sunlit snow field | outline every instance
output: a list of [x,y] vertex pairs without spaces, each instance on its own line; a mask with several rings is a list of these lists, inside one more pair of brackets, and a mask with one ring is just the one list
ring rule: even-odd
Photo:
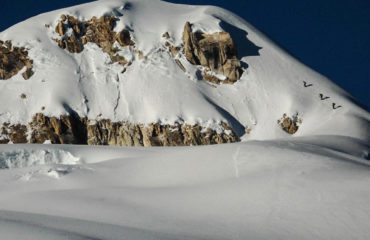
[[323,136],[311,138],[296,138],[292,140],[252,141],[243,143],[201,147],[137,148],[37,145],[12,145],[0,146],[0,210],[0,225],[1,239],[367,239],[370,234],[369,222],[370,210],[370,179],[369,144],[351,138],[335,136]]

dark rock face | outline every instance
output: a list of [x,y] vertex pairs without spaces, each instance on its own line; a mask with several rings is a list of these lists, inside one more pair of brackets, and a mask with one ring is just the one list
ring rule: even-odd
[[[83,51],[83,46],[89,42],[97,44],[102,50],[110,56],[112,63],[119,62],[123,67],[128,63],[125,58],[117,54],[118,49],[113,46],[116,41],[122,46],[133,46],[136,44],[131,40],[131,36],[129,31],[125,29],[118,33],[113,31],[117,19],[113,16],[103,16],[99,18],[94,17],[90,20],[82,22],[72,16],[66,15],[68,16],[62,15],[55,30],[61,38],[60,40],[56,40],[61,48],[65,49],[72,53],[79,53]],[[69,37],[66,33],[70,29],[72,29],[72,33]]]
[[9,79],[15,75],[26,66],[26,71],[22,75],[25,80],[29,79],[34,73],[32,69],[33,67],[33,62],[28,56],[28,51],[23,47],[13,47],[11,42],[9,41],[4,42],[0,40],[0,80],[5,80]]
[[113,122],[109,120],[90,121],[76,116],[47,117],[40,113],[33,117],[31,122],[28,123],[28,127],[24,125],[11,125],[8,123],[4,123],[1,132],[0,143],[5,144],[10,142],[17,143],[43,143],[48,140],[54,144],[77,144],[100,145],[123,146],[179,146],[202,145],[216,144],[237,142],[240,139],[226,123],[220,123],[224,131],[219,134],[214,130],[196,125],[181,124],[169,125],[163,125],[156,123],[147,125],[139,124],[133,124],[126,122]]
[[240,79],[243,72],[238,56],[237,49],[229,33],[225,32],[221,32],[212,34],[208,34],[200,32],[192,32],[191,24],[188,21],[185,25],[183,34],[184,48],[184,52],[187,59],[191,64],[203,66],[216,73],[224,75],[228,80],[224,82],[221,79],[220,82],[226,83],[233,83]]

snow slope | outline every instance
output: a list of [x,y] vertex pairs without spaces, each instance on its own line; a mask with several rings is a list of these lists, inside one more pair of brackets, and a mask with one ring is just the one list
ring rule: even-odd
[[[0,170],[0,231],[3,239],[286,239],[367,239],[370,234],[369,222],[370,214],[370,168],[368,143],[347,137],[333,136],[301,137],[286,140],[252,141],[242,143],[200,147],[144,148],[98,147],[43,145],[2,145],[0,159],[7,155],[13,156],[17,155],[24,156],[20,151],[29,153],[27,159],[42,152],[64,152],[64,155],[54,154],[55,163],[34,165],[29,167]],[[71,165],[64,156],[68,153],[69,159],[79,159],[78,164]]]
[[[44,106],[46,115],[57,116],[67,113],[69,108],[90,119],[108,118],[114,121],[129,121],[134,123],[173,122],[197,123],[215,128],[220,121],[229,122],[241,135],[247,125],[252,133],[244,135],[241,143],[197,147],[145,148],[76,146],[66,145],[0,145],[0,239],[257,239],[367,239],[370,234],[370,176],[369,113],[357,105],[351,96],[328,79],[308,68],[281,49],[248,23],[228,11],[216,7],[178,5],[156,0],[103,0],[43,14],[16,25],[0,33],[0,39],[12,41],[14,45],[29,47],[29,55],[34,61],[34,75],[26,82],[20,74],[0,83],[0,122],[25,123]],[[199,68],[188,63],[182,54],[178,57],[188,72],[182,72],[164,46],[163,32],[169,32],[173,45],[180,45],[185,21],[191,21],[196,29],[209,33],[228,31],[236,42],[245,72],[237,84],[213,86],[199,78]],[[54,29],[61,14],[70,14],[84,21],[94,16],[113,15],[119,18],[115,31],[130,28],[137,47],[149,58],[140,60],[131,47],[121,49],[121,54],[134,61],[123,74],[121,65],[110,63],[110,58],[95,45],[88,43],[81,54],[72,54],[58,47],[52,38],[56,36]],[[303,122],[294,137],[282,131],[276,122],[285,113],[292,116],[298,113]],[[320,93],[331,98],[323,101],[319,97]],[[333,101],[342,108],[332,109]],[[303,81],[314,86],[304,88]],[[20,93],[26,94],[26,100],[19,97]]]
[[[238,134],[243,135],[245,127],[251,128],[251,134],[245,135],[244,139],[274,139],[288,136],[276,123],[285,112],[288,116],[299,114],[303,122],[296,136],[325,135],[335,134],[369,140],[369,113],[356,105],[348,94],[323,76],[308,68],[285,52],[244,20],[225,10],[216,7],[179,5],[156,0],[149,1],[141,0],[104,0],[46,13],[24,21],[0,33],[0,39],[13,41],[13,45],[29,47],[29,57],[34,60],[34,74],[29,81],[24,81],[20,74],[7,81],[0,81],[0,102],[5,103],[0,106],[0,122],[27,123],[35,113],[41,112],[42,105],[46,107],[43,113],[50,116],[66,114],[70,108],[81,116],[86,116],[90,119],[110,119],[114,121],[128,121],[134,123],[150,123],[154,122],[200,124],[214,129],[221,120],[230,123]],[[187,70],[184,74],[164,46],[165,40],[161,35],[165,32],[169,32],[173,45],[181,45],[183,29],[186,21],[193,23],[194,29],[209,33],[224,31],[230,32],[238,48],[245,72],[236,84],[213,87],[199,77],[199,68],[188,63],[182,54],[178,57]],[[72,54],[58,47],[52,39],[58,37],[54,30],[61,14],[72,15],[81,20],[88,20],[94,16],[113,15],[119,19],[114,31],[118,32],[125,28],[130,30],[137,47],[148,59],[139,59],[131,47],[122,48],[120,54],[133,61],[124,74],[119,64],[110,64],[110,57],[94,44],[88,43],[81,54]],[[320,93],[331,98],[322,102],[319,97]],[[335,110],[331,108],[333,102],[343,107]],[[307,88],[303,87],[303,81],[314,85]],[[25,93],[27,98],[22,100],[19,95]],[[45,28],[45,24],[50,24],[51,28]]]

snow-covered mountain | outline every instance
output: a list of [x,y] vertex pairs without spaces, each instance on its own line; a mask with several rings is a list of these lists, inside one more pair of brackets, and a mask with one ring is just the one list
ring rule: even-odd
[[258,139],[271,139],[290,137],[289,132],[297,136],[326,135],[340,135],[369,140],[369,113],[358,106],[348,94],[326,78],[305,66],[275,44],[244,20],[219,7],[179,5],[156,0],[150,1],[138,0],[132,1],[104,0],[46,13],[24,21],[0,33],[1,46],[0,69],[0,84],[0,123],[3,127],[1,138],[2,143],[42,143],[49,140],[54,143],[64,143],[126,145],[194,145]]
[[[368,240],[370,233],[370,161],[370,114],[353,100],[351,96],[328,79],[299,62],[244,20],[225,10],[216,7],[179,5],[156,0],[102,0],[40,15],[13,26],[0,34],[0,143],[8,143],[0,145],[0,239],[216,239],[229,240],[260,239],[353,239]],[[147,146],[173,146],[233,143],[211,146],[156,148],[100,146],[52,145],[46,143],[64,143],[98,145]],[[10,143],[45,143],[31,145]]]

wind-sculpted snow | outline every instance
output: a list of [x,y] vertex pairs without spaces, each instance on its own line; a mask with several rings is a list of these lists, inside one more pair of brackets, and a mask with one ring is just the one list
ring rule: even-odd
[[20,150],[6,151],[0,152],[0,169],[19,168],[23,168],[33,166],[45,165],[56,164],[70,165],[74,165],[79,163],[79,158],[74,157],[70,152],[66,151],[53,149],[31,150],[18,149]]
[[370,233],[368,222],[370,215],[370,164],[368,157],[370,147],[368,142],[342,136],[322,136],[268,141],[251,141],[242,143],[195,147],[151,148],[129,148],[58,145],[0,145],[0,152],[24,152],[37,154],[61,150],[65,156],[82,159],[78,165],[47,166],[41,165],[0,171],[0,225],[1,239],[21,239],[24,235],[31,239],[59,239],[63,236],[73,239],[221,239],[225,240],[264,239],[312,239],[323,240],[332,239],[343,240],[352,239],[367,240]]
[[[45,239],[62,240],[114,240],[125,239],[129,240],[133,239],[150,240],[156,239],[167,240],[180,239],[172,235],[151,231],[116,225],[70,218],[26,213],[19,212],[5,211],[0,211],[0,231],[2,234],[2,239],[25,239],[29,238],[41,240]],[[191,239],[184,236],[181,239]]]

